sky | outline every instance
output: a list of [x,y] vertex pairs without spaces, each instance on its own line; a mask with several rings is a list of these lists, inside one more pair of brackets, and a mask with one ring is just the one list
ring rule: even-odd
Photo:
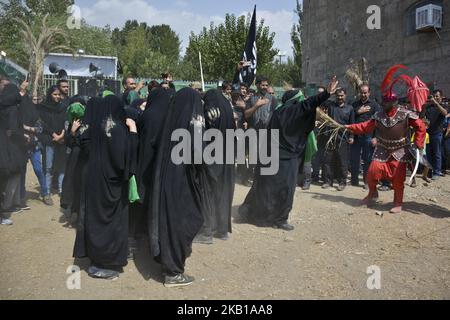
[[257,19],[265,18],[265,25],[269,26],[271,31],[276,33],[275,46],[283,53],[292,56],[292,46],[290,38],[290,33],[292,26],[297,20],[294,10],[296,6],[296,0],[255,0],[251,1],[245,0],[126,0],[76,0],[75,4],[81,8],[81,15],[89,24],[102,27],[109,24],[112,28],[122,27],[127,20],[134,19],[140,22],[145,22],[149,25],[168,24],[179,36],[182,43],[182,50],[183,54],[189,41],[189,36],[191,31],[198,34],[204,26],[209,26],[211,21],[217,24],[223,22],[226,12],[238,15],[246,14],[253,11],[253,5],[257,5]]

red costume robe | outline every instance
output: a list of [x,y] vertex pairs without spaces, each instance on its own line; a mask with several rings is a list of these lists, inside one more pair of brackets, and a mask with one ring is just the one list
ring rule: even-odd
[[368,199],[372,199],[378,197],[377,186],[380,180],[388,180],[392,182],[392,186],[394,190],[394,199],[395,207],[401,207],[403,203],[404,183],[406,176],[407,165],[413,158],[409,150],[411,148],[409,134],[409,128],[412,127],[415,131],[415,144],[419,149],[423,149],[426,136],[426,126],[416,113],[403,108],[393,107],[387,114],[383,111],[379,112],[369,121],[357,124],[346,126],[356,135],[368,134],[376,130],[377,144],[367,178],[369,187],[369,194]]

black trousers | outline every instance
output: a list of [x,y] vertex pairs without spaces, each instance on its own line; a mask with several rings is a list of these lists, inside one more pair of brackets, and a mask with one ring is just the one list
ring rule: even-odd
[[346,185],[349,167],[349,144],[345,141],[339,142],[338,140],[336,148],[332,150],[326,150],[324,156],[324,182],[332,185],[335,178],[340,185]]

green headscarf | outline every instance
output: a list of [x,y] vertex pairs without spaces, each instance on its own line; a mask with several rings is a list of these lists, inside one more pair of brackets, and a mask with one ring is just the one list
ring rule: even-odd
[[72,122],[76,119],[81,119],[84,117],[85,113],[85,106],[82,104],[77,102],[70,105],[67,111],[67,119],[69,123],[74,123]]
[[112,91],[106,90],[104,92],[103,90],[102,97],[103,98],[104,98],[108,96],[114,95],[114,93]]
[[300,89],[299,91],[295,96],[290,99],[285,103],[280,103],[276,108],[276,110],[280,109],[286,105],[290,102],[295,101],[301,102],[305,100],[305,98],[303,93]]

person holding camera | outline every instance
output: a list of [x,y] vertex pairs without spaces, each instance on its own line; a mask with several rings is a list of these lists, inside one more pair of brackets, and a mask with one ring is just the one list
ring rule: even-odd
[[123,83],[122,83],[125,90],[122,96],[122,102],[125,107],[129,107],[133,102],[135,100],[140,99],[140,95],[139,93],[142,88],[144,88],[145,84],[144,81],[140,81],[137,85],[134,78],[130,76],[129,76],[125,78],[124,77]]
[[444,136],[443,130],[442,130],[448,111],[443,105],[443,92],[440,90],[435,90],[430,98],[430,103],[427,104],[425,108],[425,117],[429,120],[430,124],[428,130],[427,130],[430,137],[430,143],[427,147],[427,153],[430,157],[431,164],[433,168],[432,179],[436,180],[443,175],[442,170],[442,166],[443,152],[442,148]]

